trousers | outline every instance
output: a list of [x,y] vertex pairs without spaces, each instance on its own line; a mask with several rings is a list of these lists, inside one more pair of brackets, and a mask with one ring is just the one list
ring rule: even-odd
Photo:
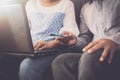
[[54,80],[52,79],[51,64],[53,60],[57,55],[58,54],[54,55],[42,57],[30,58],[28,58],[24,59],[21,63],[20,65],[19,74],[19,80]]
[[114,58],[111,64],[110,65],[107,61],[108,58],[105,58],[107,59],[103,62],[101,62],[100,63],[99,58],[102,52],[102,50],[98,51],[97,51],[91,54],[87,53],[71,53],[59,55],[60,56],[56,57],[52,64],[52,68],[54,80],[120,80],[119,76],[120,72],[120,54],[118,53]]
[[19,80],[53,80],[52,74],[51,65],[53,61],[58,55],[62,54],[66,54],[68,52],[80,52],[78,51],[77,50],[77,49],[73,47],[74,48],[64,48],[66,49],[62,48],[61,51],[58,51],[53,53],[53,52],[49,54],[54,54],[52,55],[42,57],[28,58],[25,59],[21,62],[19,72]]

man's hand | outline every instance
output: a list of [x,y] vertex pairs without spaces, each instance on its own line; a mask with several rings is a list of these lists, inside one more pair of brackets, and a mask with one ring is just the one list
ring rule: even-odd
[[117,46],[112,40],[106,39],[99,39],[101,40],[94,41],[88,44],[83,50],[83,52],[93,53],[94,52],[98,50],[103,48],[104,49],[102,54],[101,55],[100,60],[99,58],[100,63],[101,61],[102,63],[109,54],[108,63],[112,63],[111,62],[114,56],[116,51],[117,51]]
[[60,33],[64,36],[56,38],[59,42],[60,42],[61,46],[71,46],[76,44],[77,40],[75,35],[69,32],[65,31],[64,31]]

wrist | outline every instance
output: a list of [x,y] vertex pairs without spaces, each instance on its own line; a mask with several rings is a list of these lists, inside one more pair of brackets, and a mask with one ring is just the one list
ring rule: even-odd
[[54,41],[49,41],[48,43],[48,47],[51,48],[55,48],[60,46],[61,45],[60,41],[56,40],[52,40]]

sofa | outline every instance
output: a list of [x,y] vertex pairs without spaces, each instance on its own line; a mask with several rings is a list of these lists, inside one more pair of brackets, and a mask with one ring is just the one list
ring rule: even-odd
[[[88,1],[90,0],[72,0],[70,1],[74,1],[73,2],[75,6],[75,11],[76,21],[79,27],[80,21],[80,15],[81,7]],[[6,4],[14,4],[19,3],[23,5],[23,8],[28,0],[8,0],[10,1]],[[13,60],[17,59],[15,60],[18,61],[17,65],[15,70],[17,70],[17,71],[13,72],[15,73],[15,78],[13,78],[13,74],[12,77],[13,80],[14,80],[18,79],[16,78],[18,71],[18,69],[17,67],[18,67],[23,58],[18,57],[14,57]],[[46,75],[49,77],[46,77],[46,80],[50,80],[50,76],[51,78],[52,76],[52,72],[51,74],[49,70],[47,73],[46,71]],[[7,61],[6,63],[8,63]],[[12,74],[14,73],[10,73]],[[52,78],[51,79],[54,80]],[[11,58],[11,57],[10,56],[10,58]],[[5,59],[5,61],[6,61],[6,60]],[[15,63],[16,63],[16,62],[15,61]],[[1,65],[2,65],[2,64],[1,63]]]
[[[75,11],[76,21],[79,28],[80,22],[80,12],[82,7],[85,3],[89,1],[90,0],[70,0],[74,3],[75,9]],[[16,3],[20,2],[24,7],[25,5],[28,0],[13,0],[13,2]],[[50,71],[46,72],[46,77],[47,75],[46,80],[51,80],[49,79],[54,80],[52,78],[52,74]],[[21,59],[19,62],[20,64]],[[17,71],[18,71],[18,70],[17,69]],[[16,74],[17,74],[17,73],[16,72]],[[120,79],[119,78],[119,80],[120,80]],[[12,1],[12,0],[11,0],[11,1]]]

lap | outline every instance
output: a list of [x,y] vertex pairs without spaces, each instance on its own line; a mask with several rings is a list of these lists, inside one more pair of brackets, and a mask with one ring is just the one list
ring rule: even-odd
[[[21,64],[20,66],[19,77],[20,75],[20,80],[28,80],[26,79],[30,80],[28,79],[32,80],[36,79],[37,80],[52,80],[52,79],[51,64],[54,59],[58,54],[54,55],[42,57],[30,58],[28,58],[24,59]],[[46,78],[49,77],[49,79]]]
[[79,53],[65,53],[67,54],[62,54],[56,57],[52,63],[52,68],[56,68],[56,69],[60,67],[64,67],[63,66],[65,67],[65,65],[67,69],[68,67],[72,69],[72,68],[76,70],[77,66],[78,68],[78,63],[81,56],[81,54]]

